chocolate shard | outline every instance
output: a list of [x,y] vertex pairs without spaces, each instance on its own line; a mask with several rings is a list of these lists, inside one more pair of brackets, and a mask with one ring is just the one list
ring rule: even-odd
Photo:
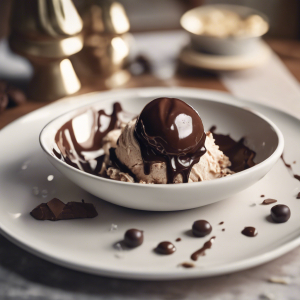
[[66,205],[60,200],[56,198],[54,198],[48,202],[47,205],[52,213],[53,213],[56,219],[58,219],[59,215],[61,214],[64,209]]
[[39,205],[30,213],[32,217],[38,220],[49,220],[53,221],[62,220],[82,218],[95,218],[98,214],[93,204],[89,203],[85,203],[84,201],[80,202],[69,202],[65,204],[57,198],[54,198],[47,203],[43,203]]
[[277,200],[273,199],[266,199],[260,204],[265,205],[267,205],[272,204],[277,202]]
[[93,218],[97,216],[98,214],[93,204],[89,203],[72,202],[68,202],[63,210],[59,216],[58,219],[63,219],[61,220],[67,219],[86,218]]
[[30,215],[34,218],[38,220],[52,220],[52,221],[56,220],[56,218],[54,214],[53,214],[49,208],[46,203],[43,203],[39,205],[34,209],[30,212]]

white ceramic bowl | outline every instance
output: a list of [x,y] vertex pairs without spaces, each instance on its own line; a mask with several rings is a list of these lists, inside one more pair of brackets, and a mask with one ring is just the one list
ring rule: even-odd
[[[230,176],[214,180],[195,183],[151,185],[121,182],[94,176],[74,168],[55,157],[52,150],[55,143],[54,138],[57,131],[63,124],[81,111],[91,106],[88,106],[69,112],[55,119],[45,126],[40,135],[40,143],[48,158],[53,165],[68,178],[79,186],[97,197],[121,206],[142,210],[165,211],[174,211],[194,208],[213,203],[231,196],[249,187],[265,176],[277,161],[282,153],[284,145],[283,135],[276,125],[262,115],[243,108],[216,101],[187,97],[180,97],[198,111],[202,119],[206,131],[213,125],[217,126],[217,133],[228,134],[233,138],[237,140],[242,137],[246,138],[248,146],[257,153],[255,160],[257,164],[251,168]],[[122,99],[110,99],[97,102],[92,106],[97,109],[104,109],[109,113],[112,109],[112,104],[117,100],[122,104],[124,110],[138,114],[146,104],[156,97],[146,95],[138,98],[128,97]],[[157,97],[169,95],[157,94]]]
[[190,34],[192,47],[196,50],[204,53],[229,56],[246,54],[259,51],[260,47],[260,37],[268,31],[266,30],[257,36],[239,36],[217,37],[199,34],[195,34],[194,29],[194,22],[202,16],[214,10],[228,10],[233,12],[244,18],[254,14],[259,16],[269,24],[267,17],[257,10],[244,6],[224,4],[216,4],[214,5],[206,5],[195,8],[186,12],[181,18],[180,22],[182,27]]

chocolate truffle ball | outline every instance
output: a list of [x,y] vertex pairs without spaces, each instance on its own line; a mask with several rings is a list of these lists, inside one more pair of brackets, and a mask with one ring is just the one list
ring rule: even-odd
[[278,204],[278,205],[273,206],[271,209],[271,216],[273,221],[277,223],[283,223],[288,221],[291,215],[291,213],[289,207],[285,205]]
[[125,245],[131,248],[137,247],[141,245],[142,244],[144,239],[143,232],[143,231],[136,229],[130,229],[128,230],[127,230],[124,236],[124,241]]
[[197,237],[203,237],[211,233],[212,229],[212,227],[210,223],[205,220],[198,220],[194,222],[192,228],[193,235]]

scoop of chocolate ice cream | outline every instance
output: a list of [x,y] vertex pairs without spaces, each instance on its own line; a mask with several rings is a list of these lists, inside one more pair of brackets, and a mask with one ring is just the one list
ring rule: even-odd
[[146,105],[139,116],[135,128],[135,137],[139,143],[144,164],[144,173],[149,175],[152,162],[165,162],[167,166],[167,171],[168,183],[173,183],[176,176],[181,173],[184,182],[188,182],[189,175],[193,165],[199,161],[201,156],[205,154],[206,150],[204,146],[206,137],[201,119],[198,113],[190,106],[181,100],[174,98],[157,98]]

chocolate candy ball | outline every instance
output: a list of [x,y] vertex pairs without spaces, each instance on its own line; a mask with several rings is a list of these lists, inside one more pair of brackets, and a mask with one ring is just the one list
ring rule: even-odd
[[273,206],[271,209],[271,216],[273,221],[277,223],[283,223],[288,221],[291,215],[291,213],[289,207],[285,205],[278,204],[278,205]]
[[128,230],[127,230],[124,236],[124,241],[125,245],[131,248],[133,248],[139,246],[143,243],[144,238],[143,233],[143,231],[136,229],[130,229]]
[[210,223],[205,220],[198,220],[194,222],[192,228],[193,235],[197,237],[203,237],[211,233],[212,229],[212,227]]

